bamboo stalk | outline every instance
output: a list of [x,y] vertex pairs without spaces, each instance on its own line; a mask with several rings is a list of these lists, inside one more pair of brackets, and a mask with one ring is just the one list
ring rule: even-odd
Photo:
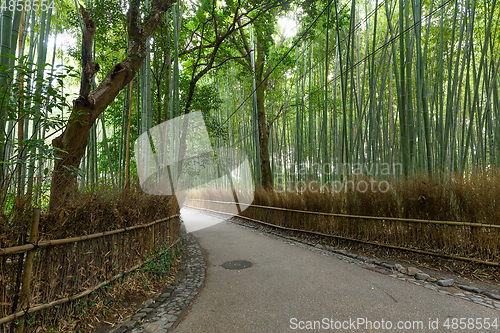
[[[22,308],[27,307],[30,296],[30,285],[32,274],[34,257],[35,255],[36,249],[31,249],[33,250],[28,251],[25,261],[22,279],[22,284],[20,296],[20,303],[19,307]],[[31,226],[29,241],[32,244],[36,243],[38,239],[38,231],[40,216],[40,209],[35,209],[33,222]],[[16,330],[18,332],[24,331],[24,325],[25,323],[24,318],[22,318],[19,325]]]
[[128,95],[129,97],[129,105],[127,121],[127,131],[126,135],[125,154],[125,179],[124,188],[127,189],[129,185],[130,181],[130,145],[131,123],[132,102],[133,94],[133,85],[134,81],[133,79],[130,83],[130,90]]

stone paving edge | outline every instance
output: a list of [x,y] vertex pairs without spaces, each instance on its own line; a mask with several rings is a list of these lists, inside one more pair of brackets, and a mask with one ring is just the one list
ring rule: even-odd
[[110,328],[109,333],[166,333],[172,331],[180,321],[184,312],[191,304],[197,295],[205,280],[206,268],[200,247],[195,238],[191,234],[186,232],[184,225],[181,225],[181,234],[183,238],[185,247],[185,252],[181,264],[181,268],[177,274],[176,281],[169,286],[160,294],[144,303],[145,307],[141,309],[114,328]]

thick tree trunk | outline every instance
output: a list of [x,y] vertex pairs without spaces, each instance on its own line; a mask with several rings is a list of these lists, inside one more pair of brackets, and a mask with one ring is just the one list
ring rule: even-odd
[[52,210],[63,207],[78,194],[76,170],[77,171],[86,148],[90,128],[97,118],[116,97],[121,90],[134,78],[146,56],[146,40],[155,30],[164,13],[172,4],[173,0],[159,0],[153,2],[153,7],[144,20],[143,25],[139,24],[139,0],[131,0],[127,20],[129,42],[126,59],[115,65],[96,89],[90,92],[92,78],[99,69],[99,65],[92,62],[92,42],[96,27],[83,6],[81,10],[84,24],[82,43],[82,77],[79,97],[74,101],[71,115],[64,131],[61,135],[53,140],[53,146],[59,149],[58,158],[55,162],[50,195],[50,209]]
[[56,148],[61,149],[58,153],[58,160],[55,162],[51,186],[50,201],[50,210],[62,207],[68,201],[74,199],[78,191],[77,184],[77,171],[86,148],[90,129],[92,125],[91,118],[91,110],[84,108],[76,109],[76,102],[72,113],[80,112],[81,115],[85,114],[87,120],[83,120],[84,117],[80,116],[80,121],[71,121],[62,135],[53,140],[52,144]]
[[273,189],[273,176],[270,165],[270,160],[268,147],[269,137],[269,130],[266,121],[266,115],[264,106],[265,98],[265,91],[262,84],[257,90],[257,112],[258,118],[259,140],[261,168],[261,172],[262,186],[265,189]]
[[274,185],[273,176],[270,165],[270,160],[268,147],[269,137],[269,129],[266,122],[265,101],[265,92],[268,84],[267,77],[269,73],[269,69],[264,73],[264,65],[265,61],[264,52],[262,45],[263,43],[260,39],[264,37],[257,31],[257,51],[256,55],[257,57],[255,65],[255,70],[257,82],[261,82],[260,86],[257,89],[256,95],[257,99],[257,112],[258,120],[259,138],[261,178],[263,189],[272,189]]

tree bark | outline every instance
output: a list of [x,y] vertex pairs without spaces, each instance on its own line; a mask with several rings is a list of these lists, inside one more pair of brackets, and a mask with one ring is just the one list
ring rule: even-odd
[[273,176],[270,165],[270,160],[268,147],[269,137],[269,128],[266,121],[265,102],[265,94],[268,82],[267,77],[270,72],[270,68],[266,71],[264,71],[265,58],[262,38],[265,38],[259,30],[257,33],[255,70],[257,82],[261,82],[260,86],[257,89],[256,95],[257,99],[257,111],[259,135],[260,161],[262,187],[265,189],[271,189],[274,187]]
[[270,165],[270,160],[268,147],[269,137],[269,129],[266,123],[266,118],[264,102],[265,102],[265,90],[263,83],[257,90],[257,112],[258,118],[259,138],[261,169],[261,173],[262,187],[265,189],[273,189],[273,176]]
[[164,13],[176,0],[153,0],[152,8],[141,25],[139,21],[139,0],[130,0],[130,7],[127,17],[127,27],[129,38],[129,42],[126,59],[115,65],[96,89],[90,92],[92,78],[99,69],[99,65],[92,62],[92,42],[96,27],[86,10],[81,7],[84,26],[82,42],[82,71],[80,95],[73,103],[73,108],[64,132],[52,142],[53,146],[58,149],[58,158],[55,162],[52,180],[50,198],[50,210],[62,208],[78,194],[77,183],[77,171],[86,148],[90,128],[97,118],[116,97],[121,90],[133,79],[140,68],[146,56],[146,39],[154,32]]

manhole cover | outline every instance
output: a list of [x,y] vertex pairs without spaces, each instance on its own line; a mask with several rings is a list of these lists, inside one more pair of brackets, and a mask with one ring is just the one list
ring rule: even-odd
[[248,268],[252,266],[253,265],[250,261],[242,260],[233,260],[235,261],[230,261],[226,262],[223,264],[222,265],[223,268],[231,270],[239,270]]

